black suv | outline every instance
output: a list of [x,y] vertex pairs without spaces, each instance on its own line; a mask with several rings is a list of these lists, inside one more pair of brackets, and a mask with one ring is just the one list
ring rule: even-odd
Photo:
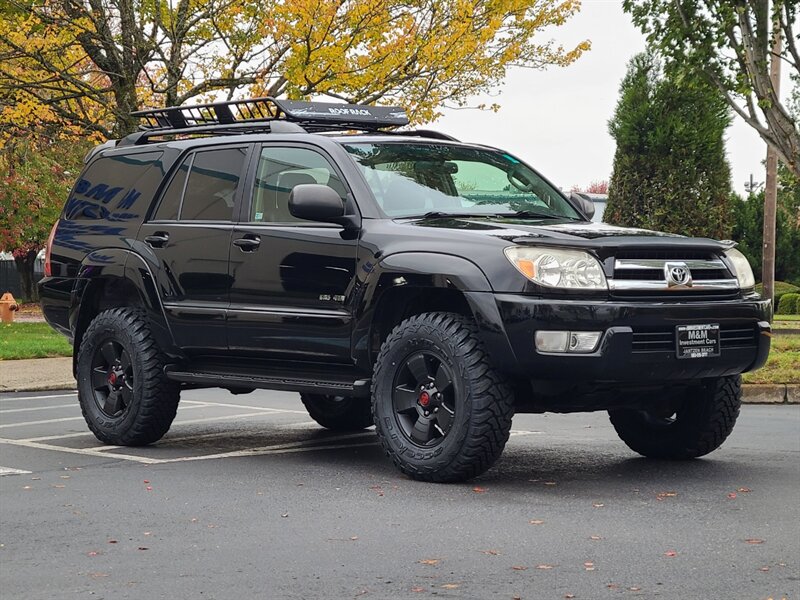
[[140,446],[160,440],[173,422],[182,388],[221,387],[240,394],[259,388],[297,391],[313,420],[332,430],[354,430],[375,425],[382,446],[400,470],[417,480],[458,481],[484,472],[498,458],[508,438],[514,412],[607,410],[619,436],[632,450],[649,457],[684,459],[702,456],[719,447],[734,427],[741,401],[741,373],[761,367],[769,352],[771,306],[755,293],[752,270],[734,244],[591,223],[593,206],[578,196],[567,197],[520,159],[492,147],[462,143],[439,132],[394,130],[409,122],[401,109],[261,99],[139,112],[141,131],[92,150],[49,239],[41,298],[47,321],[72,340],[79,399],[88,426],[103,443]]

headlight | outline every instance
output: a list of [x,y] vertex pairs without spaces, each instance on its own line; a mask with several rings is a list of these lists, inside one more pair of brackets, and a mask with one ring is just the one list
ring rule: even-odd
[[583,251],[573,250],[512,246],[505,249],[505,254],[509,261],[529,280],[540,285],[553,288],[580,289],[607,289],[607,282],[600,263],[591,255]]
[[730,249],[725,252],[725,256],[728,258],[734,269],[734,273],[737,277],[740,289],[746,289],[754,287],[755,281],[752,269],[746,257],[739,251],[735,249]]

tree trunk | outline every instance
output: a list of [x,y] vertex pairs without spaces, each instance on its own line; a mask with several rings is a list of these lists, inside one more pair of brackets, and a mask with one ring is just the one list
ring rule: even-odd
[[20,258],[15,257],[15,263],[20,280],[20,284],[23,298],[17,300],[20,302],[24,301],[35,302],[39,301],[38,287],[35,280],[34,269],[35,262],[38,251],[29,251],[24,257]]

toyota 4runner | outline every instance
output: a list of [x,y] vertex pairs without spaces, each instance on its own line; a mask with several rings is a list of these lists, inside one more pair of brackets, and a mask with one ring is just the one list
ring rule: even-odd
[[649,457],[689,460],[719,448],[734,426],[741,402],[741,373],[762,367],[769,352],[771,304],[755,294],[752,268],[732,243],[591,223],[593,205],[576,195],[566,196],[517,157],[496,148],[463,143],[436,131],[395,129],[409,123],[402,109],[262,99],[143,111],[141,131],[92,150],[47,244],[45,273],[39,289],[47,322],[72,340],[80,404],[89,428],[103,443],[140,446],[158,441],[171,426],[183,388],[220,387],[241,394],[259,388],[296,391],[314,421],[333,430],[356,430],[374,425],[383,449],[404,474],[427,481],[458,481],[478,475],[495,463],[508,439],[514,412],[565,412],[607,410],[618,435],[632,450]]

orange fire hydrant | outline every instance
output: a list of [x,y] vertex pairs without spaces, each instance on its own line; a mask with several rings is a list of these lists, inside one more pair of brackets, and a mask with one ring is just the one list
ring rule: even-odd
[[13,322],[14,312],[18,310],[19,307],[12,294],[9,292],[4,294],[0,298],[0,321],[7,323]]

